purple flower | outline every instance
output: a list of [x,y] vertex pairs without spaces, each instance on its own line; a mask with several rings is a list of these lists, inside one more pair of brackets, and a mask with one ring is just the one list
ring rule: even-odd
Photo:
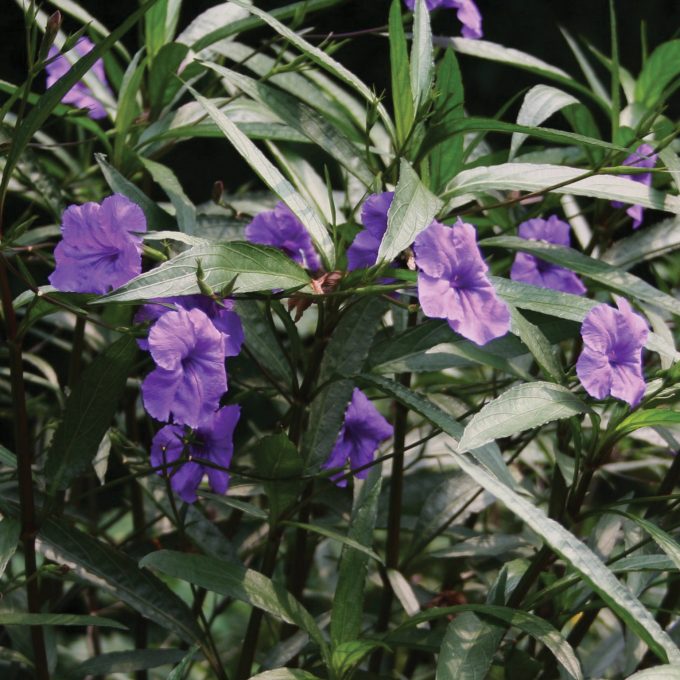
[[503,335],[509,330],[510,314],[506,304],[499,299],[486,274],[488,269],[477,246],[475,227],[460,220],[451,228],[435,221],[416,238],[414,245],[416,265],[419,269],[418,278],[418,294],[423,313],[428,317],[445,318],[453,330],[480,345]]
[[[634,167],[645,168],[653,168],[657,162],[657,154],[654,153],[654,148],[648,144],[644,143],[636,149],[634,153],[627,157],[623,164]],[[644,210],[642,205],[637,204],[628,206],[626,212],[633,220],[633,228],[638,229],[642,223]],[[620,176],[651,187],[652,181],[652,173],[642,173],[633,175],[622,175]],[[611,205],[615,208],[621,208],[627,205],[618,201],[613,201]]]
[[[88,109],[88,116],[93,119],[101,119],[106,117],[107,113],[100,101],[96,99],[92,90],[81,81],[73,86],[63,97],[61,101],[67,104],[71,104],[79,108]],[[46,65],[47,79],[47,87],[49,88],[70,70],[72,65],[66,56],[60,54],[56,46],[51,46],[48,55],[49,59],[55,59]],[[91,70],[96,78],[113,97],[105,76],[103,60],[99,58],[95,62]],[[94,48],[94,44],[86,37],[81,37],[73,48],[78,58],[85,56]]]
[[93,202],[70,206],[63,212],[61,229],[62,239],[54,250],[56,268],[49,278],[51,284],[60,291],[102,294],[122,285],[141,273],[142,265],[141,259],[142,239],[132,232],[145,232],[147,227],[144,213],[137,205],[118,193],[103,200],[101,205]]
[[[325,469],[333,469],[343,467],[348,461],[352,469],[362,467],[372,462],[376,451],[380,443],[393,435],[393,428],[377,410],[361,390],[355,388],[350,402],[345,413],[345,419],[333,449],[323,467]],[[366,478],[368,472],[367,468],[356,473],[356,477],[361,479]],[[344,473],[337,473],[330,477],[334,481],[339,480]],[[347,479],[337,481],[337,485],[343,487],[347,485]]]
[[306,268],[314,271],[321,269],[321,264],[308,232],[292,211],[282,202],[278,202],[273,211],[260,212],[247,226],[245,232],[246,238],[253,243],[273,246],[281,250],[297,263]]
[[161,316],[149,331],[148,348],[157,366],[146,378],[142,385],[142,394],[145,408],[151,416],[161,421],[169,421],[172,416],[175,423],[196,428],[209,421],[219,406],[220,398],[227,389],[227,379],[225,366],[224,339],[208,316],[199,309],[186,310],[179,306],[176,311],[169,311]]
[[[431,11],[438,8],[452,8],[457,9],[457,16],[463,27],[462,32],[463,37],[473,39],[479,39],[483,37],[482,28],[482,18],[478,8],[473,0],[425,0],[426,8]],[[405,0],[406,6],[413,12],[415,5],[415,0]]]
[[[230,476],[227,471],[216,467],[229,468],[233,453],[233,433],[240,416],[240,407],[236,405],[222,407],[216,412],[200,427],[192,432],[187,432],[183,426],[169,424],[160,429],[154,437],[151,448],[151,463],[154,468],[167,467],[156,471],[160,475],[169,476],[172,489],[188,504],[196,501],[196,490],[206,473],[211,487],[214,493],[224,494],[228,487]],[[179,465],[172,465],[180,459],[185,451],[187,461]]]
[[[567,269],[545,261],[530,254],[521,252],[516,255],[510,274],[511,279],[532,285],[578,295],[583,295],[587,291],[579,278],[572,272]],[[556,215],[552,215],[547,220],[540,218],[530,219],[520,224],[518,231],[520,237],[529,240],[537,240],[568,247],[570,246],[570,224],[559,219]]]
[[370,267],[376,264],[380,244],[387,228],[388,212],[394,196],[394,192],[384,192],[379,194],[373,194],[367,198],[362,207],[361,217],[364,230],[357,234],[353,242],[347,250],[348,267],[350,271],[357,269]]
[[606,304],[597,305],[589,311],[584,320],[581,330],[583,341],[583,348],[576,365],[576,371],[580,381],[588,394],[597,399],[603,399],[609,394],[634,406],[639,403],[645,391],[645,383],[642,373],[642,348],[648,338],[648,327],[643,317],[635,313],[626,299],[616,296],[617,310]]
[[[152,303],[142,306],[135,315],[134,322],[139,323],[156,321],[167,312],[174,310],[180,307],[186,310],[198,309],[205,313],[222,336],[225,357],[235,356],[239,354],[244,338],[243,330],[240,318],[234,310],[234,302],[229,299],[224,299],[221,304],[205,295],[195,294],[191,295],[155,299]],[[139,338],[138,343],[141,349],[148,350],[149,346],[146,338]]]

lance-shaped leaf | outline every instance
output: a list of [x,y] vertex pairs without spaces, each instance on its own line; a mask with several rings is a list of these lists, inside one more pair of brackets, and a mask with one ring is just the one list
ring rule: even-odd
[[476,413],[466,427],[457,449],[462,452],[474,449],[498,438],[510,436],[555,420],[566,418],[583,413],[589,410],[586,404],[566,388],[552,383],[536,382],[515,386],[489,403]]
[[333,243],[327,230],[314,210],[247,136],[210,100],[203,97],[189,85],[189,90],[217,125],[238,152],[268,187],[290,208],[307,230],[314,243],[327,263],[333,265],[335,258],[335,252]]
[[606,567],[593,551],[557,522],[547,517],[544,512],[497,479],[467,454],[460,454],[450,451],[459,466],[481,486],[494,495],[522,520],[577,572],[602,598],[607,604],[650,648],[662,661],[680,665],[680,650],[656,621],[652,615],[625,585],[619,582],[610,569]]
[[448,184],[447,191],[452,195],[485,193],[492,190],[522,191],[571,194],[641,205],[650,208],[680,214],[680,197],[669,195],[623,177],[605,174],[585,176],[589,174],[582,169],[548,164],[508,163],[489,167],[484,166],[463,171]]
[[122,630],[127,630],[126,626],[114,620],[103,617],[85,615],[38,613],[31,613],[8,611],[0,611],[0,625],[5,626],[21,625],[38,626],[98,626],[116,628]]
[[412,46],[410,63],[412,96],[415,111],[418,112],[427,101],[432,85],[433,70],[432,37],[429,12],[426,7],[424,0],[416,0],[414,16]]
[[95,304],[110,302],[135,302],[154,298],[203,293],[198,283],[199,265],[204,277],[203,282],[217,293],[236,279],[233,290],[239,293],[280,289],[299,288],[308,284],[310,279],[306,272],[281,251],[270,247],[244,242],[232,242],[225,244],[208,245],[193,247],[150,271],[139,276],[113,292],[98,299]]
[[[575,97],[557,88],[545,85],[536,85],[526,93],[516,120],[519,125],[538,126],[562,108],[570,105],[579,103]],[[514,133],[512,137],[511,146],[509,154],[510,159],[514,158],[519,148],[527,137],[525,133]]]
[[139,569],[133,560],[122,552],[66,524],[61,520],[48,518],[44,522],[38,535],[38,547],[45,556],[59,564],[66,564],[76,577],[107,591],[115,598],[127,604],[145,617],[154,621],[164,628],[177,634],[181,639],[192,642],[202,640],[203,636],[186,604],[161,581],[147,571]]
[[137,353],[137,345],[134,337],[126,335],[114,342],[87,367],[69,395],[63,417],[53,437],[45,465],[45,474],[50,490],[65,489],[93,460],[114,415]]
[[514,236],[503,236],[485,239],[479,243],[484,247],[500,247],[528,253],[546,261],[562,266],[627,296],[634,297],[667,310],[676,315],[680,314],[680,301],[670,295],[666,294],[637,277],[613,266],[590,257],[570,248],[534,240],[524,239]]
[[408,162],[402,159],[400,167],[400,177],[395,192],[394,198],[389,209],[387,229],[380,245],[378,256],[378,262],[385,261],[390,262],[403,250],[411,245],[417,236],[431,224],[441,206],[441,201],[428,190]]

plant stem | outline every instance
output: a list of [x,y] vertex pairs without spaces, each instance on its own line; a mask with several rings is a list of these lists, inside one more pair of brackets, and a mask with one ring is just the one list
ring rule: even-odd
[[[26,588],[29,613],[40,613],[40,604],[39,581],[35,578],[37,569],[35,539],[39,527],[36,518],[32,471],[32,460],[24,379],[21,341],[17,334],[17,323],[12,302],[12,295],[4,257],[0,257],[0,292],[7,335],[7,342],[9,353],[12,401],[14,416],[15,452],[17,456],[21,526],[21,538],[23,546],[26,578]],[[41,626],[31,626],[31,636],[37,680],[49,680],[49,676],[43,631]]]

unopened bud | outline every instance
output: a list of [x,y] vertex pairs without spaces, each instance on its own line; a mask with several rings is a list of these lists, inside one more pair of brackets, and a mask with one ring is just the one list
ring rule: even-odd
[[215,204],[220,205],[222,200],[222,198],[224,191],[224,184],[222,180],[218,180],[214,182],[212,190],[212,200]]
[[205,280],[205,274],[202,267],[201,260],[197,258],[196,262],[197,264],[196,279],[198,287],[201,293],[212,297],[214,294],[212,290]]
[[39,50],[39,56],[40,60],[44,60],[46,58],[50,48],[53,44],[62,24],[62,16],[59,10],[57,10],[52,14],[50,15],[46,23],[44,35]]

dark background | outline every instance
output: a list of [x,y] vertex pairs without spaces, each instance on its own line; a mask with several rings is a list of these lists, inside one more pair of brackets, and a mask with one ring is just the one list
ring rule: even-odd
[[[563,25],[575,36],[582,37],[606,54],[610,52],[609,9],[607,0],[476,0],[482,14],[485,39],[528,52],[582,79],[579,67],[558,28]],[[650,50],[661,42],[677,36],[680,31],[680,0],[615,0],[622,64],[636,75],[641,63],[641,28],[645,29]],[[206,139],[180,145],[166,161],[175,169],[189,194],[197,201],[208,200],[213,180],[220,178],[228,185],[238,185],[238,176],[247,177],[246,166],[239,166],[240,159],[232,159],[227,147]],[[523,89],[541,81],[531,74],[492,62],[460,56],[466,91],[466,106],[470,114],[492,116],[509,99]],[[342,5],[308,16],[304,25],[314,27],[314,34],[354,32],[386,25],[390,0],[346,0]],[[376,34],[352,37],[334,56],[379,92],[389,89],[389,68],[387,40]],[[22,16],[14,0],[0,0],[0,78],[17,84],[24,78],[25,54]],[[135,0],[80,0],[81,5],[111,29],[139,5]],[[442,35],[459,35],[460,25],[453,10],[439,10],[433,19],[435,33]],[[185,0],[180,25],[180,30],[204,10],[217,4],[219,0]],[[258,7],[268,10],[288,4],[292,0],[255,0]],[[247,38],[251,45],[271,33],[266,30],[249,33]],[[136,49],[138,38],[132,31],[124,40],[130,49]],[[513,120],[518,104],[505,115],[505,120]],[[225,166],[230,169],[227,177],[223,176]],[[51,11],[48,2],[43,8]]]

